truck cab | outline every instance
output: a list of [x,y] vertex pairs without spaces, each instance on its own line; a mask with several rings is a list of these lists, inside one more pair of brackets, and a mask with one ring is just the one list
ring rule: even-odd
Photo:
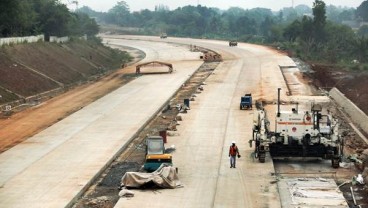
[[252,97],[251,93],[248,93],[241,97],[240,106],[240,110],[247,109],[252,109]]

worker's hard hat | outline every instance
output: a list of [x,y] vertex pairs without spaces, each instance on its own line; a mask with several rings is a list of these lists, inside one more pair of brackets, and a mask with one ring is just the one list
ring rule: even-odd
[[235,144],[235,141],[232,141],[232,144]]

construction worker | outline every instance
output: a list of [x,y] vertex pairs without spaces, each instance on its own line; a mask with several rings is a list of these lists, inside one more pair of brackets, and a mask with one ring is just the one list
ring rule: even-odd
[[236,156],[240,157],[239,150],[238,152],[238,147],[236,146],[235,141],[232,141],[232,144],[229,149],[230,164],[230,168],[236,168]]

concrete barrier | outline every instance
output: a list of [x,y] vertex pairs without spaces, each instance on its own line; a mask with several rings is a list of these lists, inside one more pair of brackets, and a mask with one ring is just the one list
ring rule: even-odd
[[68,42],[70,38],[66,36],[64,37],[50,36],[50,40],[49,40],[50,42],[63,43]]
[[[15,44],[28,43],[32,43],[40,41],[44,42],[45,41],[45,37],[42,33],[42,35],[32,36],[20,37],[16,37],[0,38],[0,46],[5,45]],[[66,36],[64,37],[50,36],[50,38],[49,42],[64,43],[69,41],[70,39],[70,37]],[[83,40],[87,40],[87,35],[84,35],[80,37],[79,38]]]
[[358,125],[364,132],[368,133],[368,116],[361,110],[342,93],[336,88],[333,88],[329,93],[330,97],[331,97],[336,101],[339,106],[341,106],[344,110],[350,117],[354,124]]
[[40,41],[44,41],[44,35],[36,35],[38,36],[34,36],[18,37],[0,38],[0,46],[5,45],[15,44],[26,43],[24,42],[31,43]]

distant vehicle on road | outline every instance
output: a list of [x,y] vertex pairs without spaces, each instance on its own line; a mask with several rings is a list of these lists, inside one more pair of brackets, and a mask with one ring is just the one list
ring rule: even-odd
[[244,94],[246,95],[241,97],[240,106],[240,110],[247,109],[252,109],[252,97],[251,93],[247,93],[249,94]]
[[229,45],[230,47],[235,46],[237,46],[238,42],[237,44],[237,41],[231,40],[233,41],[229,41]]
[[163,39],[167,38],[167,34],[166,33],[162,33],[160,36],[161,39]]

